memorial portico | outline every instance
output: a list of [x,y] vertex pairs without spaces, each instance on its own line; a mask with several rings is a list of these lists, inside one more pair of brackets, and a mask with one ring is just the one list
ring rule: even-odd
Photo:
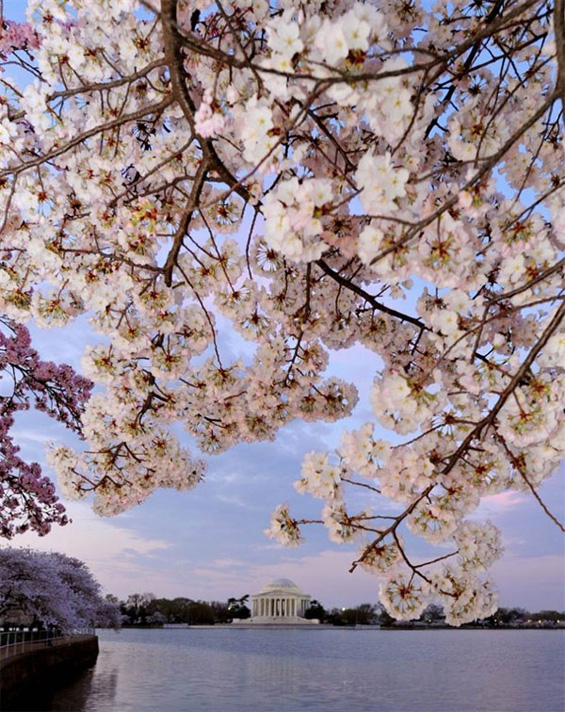
[[267,585],[258,593],[251,596],[251,610],[252,616],[249,623],[274,624],[285,624],[318,623],[318,620],[308,620],[303,617],[310,604],[310,595],[304,594],[298,586],[288,579],[280,578]]

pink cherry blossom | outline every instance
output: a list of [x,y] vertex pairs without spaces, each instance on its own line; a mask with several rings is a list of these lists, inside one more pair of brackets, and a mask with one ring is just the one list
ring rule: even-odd
[[0,619],[7,623],[21,620],[22,614],[32,626],[54,627],[63,632],[71,632],[76,629],[96,626],[107,627],[118,627],[120,619],[118,607],[102,597],[100,587],[84,563],[74,558],[58,553],[6,547],[0,549]]

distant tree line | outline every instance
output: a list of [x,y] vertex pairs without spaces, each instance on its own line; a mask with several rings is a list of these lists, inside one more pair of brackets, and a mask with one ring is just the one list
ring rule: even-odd
[[[445,621],[445,615],[443,607],[433,603],[428,605],[418,619],[412,622],[398,622],[389,615],[381,603],[374,604],[364,603],[354,607],[325,609],[318,601],[312,600],[310,608],[305,612],[305,617],[311,619],[317,618],[322,623],[340,626],[365,625],[378,625],[385,627],[402,625],[439,626],[447,625]],[[530,612],[523,608],[507,608],[501,607],[493,614],[487,618],[478,620],[467,625],[486,627],[517,627],[538,626],[565,625],[565,613],[554,610],[543,610],[535,612]]]
[[[183,596],[172,599],[158,598],[152,593],[136,593],[119,603],[123,625],[128,626],[160,626],[166,624],[207,625],[222,624],[249,618],[251,614],[248,604],[249,595],[245,595],[240,598],[230,597],[226,602],[195,600]],[[379,625],[383,627],[399,625],[386,611],[382,604],[363,603],[354,607],[326,608],[314,598],[303,616],[308,619],[318,619],[321,623],[336,626]],[[565,612],[550,610],[530,612],[522,608],[499,608],[494,614],[471,625],[494,628],[499,627],[546,626],[565,624]],[[441,605],[430,604],[415,622],[401,624],[436,627],[446,625],[444,611]]]
[[[305,617],[318,619],[323,623],[340,626],[363,625],[378,625],[382,627],[403,626],[415,625],[420,627],[425,626],[434,627],[447,626],[443,607],[433,603],[428,605],[417,620],[410,622],[398,622],[388,614],[383,605],[379,603],[375,605],[365,603],[355,607],[345,608],[334,608],[327,611],[317,601],[313,601],[310,609],[306,612]],[[523,608],[506,608],[502,607],[489,617],[475,621],[466,625],[491,628],[512,627],[531,627],[565,625],[565,613],[554,610],[543,610],[535,612],[530,612]]]
[[228,623],[235,619],[246,619],[250,617],[251,613],[247,605],[249,596],[245,595],[240,598],[229,598],[226,602],[194,600],[186,597],[179,597],[172,599],[158,598],[152,593],[136,593],[119,603],[123,625],[158,626],[167,624],[208,625]]
[[485,623],[493,627],[498,627],[528,625],[538,625],[565,624],[565,611],[545,610],[530,612],[522,608],[498,608],[494,614],[485,620]]

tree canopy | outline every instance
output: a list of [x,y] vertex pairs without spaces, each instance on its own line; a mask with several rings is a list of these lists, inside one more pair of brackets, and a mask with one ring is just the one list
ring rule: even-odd
[[25,621],[27,625],[53,626],[65,632],[87,627],[117,627],[120,621],[119,606],[102,597],[99,585],[83,562],[60,553],[46,553],[29,549],[1,548],[0,553],[0,619],[5,624]]
[[70,430],[80,434],[81,429],[80,418],[85,401],[90,395],[92,383],[74,372],[71,367],[43,361],[36,350],[32,347],[29,332],[26,327],[0,315],[0,379],[2,383],[2,394],[0,402],[0,536],[8,538],[31,529],[40,535],[48,534],[53,523],[61,525],[68,523],[68,518],[49,477],[43,474],[40,465],[34,462],[28,463],[19,455],[20,449],[11,433],[17,413],[28,409],[32,406],[64,424]]
[[[308,454],[297,488],[323,500],[321,519],[335,542],[358,542],[357,565],[382,577],[381,599],[395,617],[415,619],[435,596],[456,625],[496,609],[495,594],[482,574],[502,552],[496,527],[468,519],[484,495],[515,489],[533,493],[555,471],[565,451],[563,285],[565,230],[564,154],[565,38],[564,0],[455,0],[451,2],[318,0],[230,0],[208,4],[162,0],[30,0],[27,23],[3,22],[0,50],[4,65],[0,128],[0,310],[13,321],[60,327],[84,313],[100,340],[85,350],[84,373],[103,389],[91,396],[81,420],[87,449],[54,448],[49,457],[67,497],[94,492],[96,511],[109,516],[140,502],[158,487],[191,488],[202,479],[204,466],[196,449],[211,455],[238,443],[272,439],[292,419],[335,421],[351,413],[359,398],[356,386],[328,373],[332,352],[363,346],[374,373],[370,419],[357,431],[345,433],[336,451]],[[273,515],[270,535],[291,546],[301,542],[301,521],[282,504]],[[404,543],[403,527],[442,547],[430,561],[416,561]],[[226,344],[225,331],[238,333],[249,345],[237,359]],[[375,513],[383,495],[400,505],[399,514]],[[197,447],[179,441],[170,427],[181,422]],[[352,509],[349,493],[366,493],[367,507]]]

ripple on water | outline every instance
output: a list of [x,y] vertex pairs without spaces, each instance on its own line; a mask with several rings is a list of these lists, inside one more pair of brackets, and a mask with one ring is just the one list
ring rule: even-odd
[[471,630],[389,631],[355,629],[285,630],[219,629],[142,630],[100,631],[100,655],[95,667],[44,702],[54,711],[94,712],[412,712],[564,712],[565,636],[564,631],[478,631]]

